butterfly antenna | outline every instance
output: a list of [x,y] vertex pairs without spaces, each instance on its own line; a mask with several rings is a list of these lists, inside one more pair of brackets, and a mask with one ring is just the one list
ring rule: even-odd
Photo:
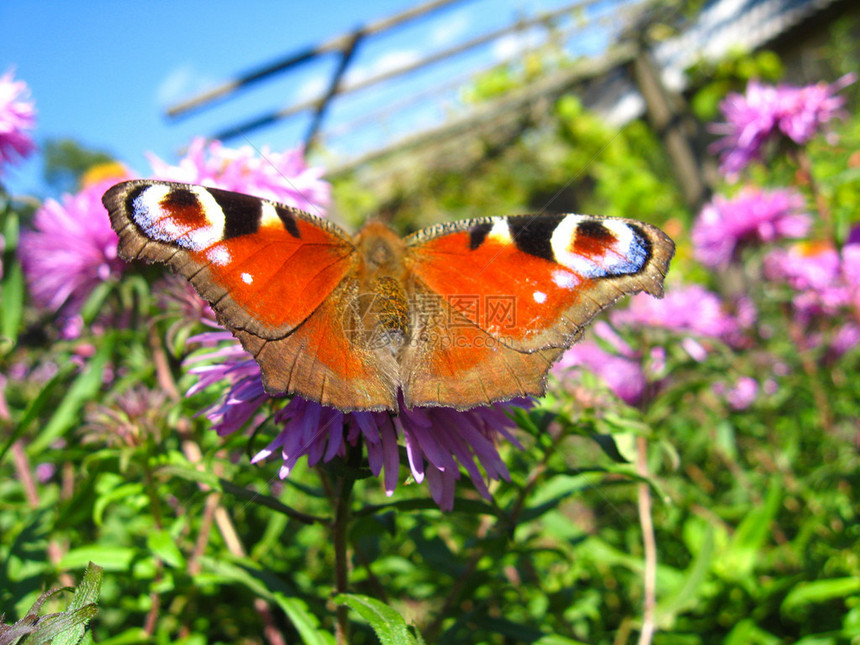
[[308,205],[314,210],[313,214],[319,217],[325,217],[325,215],[313,200],[303,193],[301,189],[295,185],[292,180],[281,171],[274,162],[255,145],[247,136],[243,135],[245,141],[263,160],[269,164],[284,181],[288,185],[303,198]]
[[563,192],[583,175],[586,170],[592,166],[597,158],[601,156],[605,151],[626,128],[626,126],[620,129],[604,144],[592,156],[582,168],[577,172],[557,190],[555,194],[547,200],[543,207],[536,213],[531,216],[534,217],[543,214],[547,209]]

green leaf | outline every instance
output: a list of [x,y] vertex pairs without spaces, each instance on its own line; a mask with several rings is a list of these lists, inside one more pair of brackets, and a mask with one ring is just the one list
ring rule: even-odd
[[81,309],[80,313],[85,324],[89,324],[93,320],[103,307],[105,301],[111,292],[116,286],[115,282],[105,281],[99,283],[90,294]]
[[273,601],[282,609],[301,636],[303,641],[307,645],[331,645],[335,642],[333,636],[327,632],[319,629],[319,622],[309,611],[305,603],[296,597],[289,597],[280,592],[276,592],[272,596]]
[[339,604],[346,604],[370,624],[379,639],[381,645],[415,645],[417,641],[410,632],[406,623],[400,614],[387,605],[371,597],[355,594],[340,594],[334,597],[334,601]]
[[705,580],[713,559],[715,549],[714,530],[713,526],[707,526],[704,531],[702,541],[694,560],[684,575],[683,583],[674,594],[663,599],[658,603],[657,610],[658,620],[662,625],[667,620],[671,621],[677,615],[696,605],[701,587]]
[[147,545],[150,550],[163,561],[170,566],[176,568],[184,567],[186,561],[181,551],[177,546],[175,541],[168,531],[164,530],[150,532],[147,537]]
[[109,571],[127,571],[138,551],[130,547],[94,545],[69,550],[58,564],[58,569],[74,569],[88,566],[92,562],[98,562],[100,566]]
[[97,603],[99,599],[101,586],[103,575],[103,568],[90,561],[87,566],[80,584],[77,588],[73,599],[69,606],[69,609],[76,609],[88,604]]
[[114,334],[106,334],[102,340],[102,344],[96,354],[92,357],[84,370],[73,382],[54,413],[39,434],[28,447],[28,454],[37,455],[47,448],[51,443],[76,424],[79,412],[85,403],[94,398],[101,388],[103,380],[103,371],[108,359],[113,353],[115,338]]
[[189,466],[173,465],[160,468],[158,472],[162,474],[179,477],[186,480],[204,484],[217,491],[222,492],[221,483],[222,480],[216,475],[210,471]]
[[778,645],[782,642],[781,639],[761,629],[750,619],[743,619],[735,625],[724,641],[724,645]]
[[245,560],[241,564],[204,557],[200,561],[205,567],[226,579],[242,584],[258,595],[275,604],[283,610],[299,633],[305,645],[334,645],[333,635],[319,628],[319,620],[308,609],[304,601],[296,597],[294,591],[275,575],[255,568],[258,564]]
[[770,485],[763,505],[751,509],[738,526],[732,538],[727,552],[717,559],[718,572],[727,579],[746,582],[750,580],[750,574],[760,561],[760,551],[771,534],[771,523],[777,513],[782,496],[781,487],[775,482]]
[[[89,561],[82,580],[78,587],[66,613],[77,612],[86,608],[94,608],[96,614],[103,573],[102,568]],[[75,645],[84,637],[86,624],[89,620],[89,616],[82,623],[78,623],[68,628],[53,639],[52,645]]]
[[27,431],[30,425],[41,413],[50,400],[51,396],[58,385],[66,380],[69,374],[75,370],[76,366],[72,363],[66,362],[60,366],[58,371],[50,381],[44,385],[35,398],[31,401],[19,422],[0,451],[0,461],[15,442]]
[[137,645],[150,641],[150,637],[142,627],[132,627],[110,638],[99,641],[99,645]]
[[608,434],[603,434],[595,433],[590,435],[590,437],[601,449],[609,458],[618,463],[630,463],[628,459],[623,456],[616,443],[614,435]]
[[552,422],[555,420],[557,415],[553,412],[541,408],[533,409],[527,409],[515,406],[508,409],[508,414],[516,423],[521,429],[525,430],[533,436],[540,437],[544,435]]
[[68,645],[78,643],[83,635],[87,622],[98,613],[98,608],[93,604],[89,604],[75,610],[45,617],[39,624],[38,628],[23,641],[21,645],[41,645],[46,642]]
[[93,519],[97,526],[101,526],[103,523],[104,510],[113,502],[135,496],[144,496],[145,492],[144,485],[139,482],[129,482],[111,488],[97,497],[93,506]]
[[820,603],[836,600],[844,600],[852,596],[860,595],[860,577],[838,578],[799,583],[791,590],[783,601],[781,607],[781,611],[790,616],[798,616],[804,608],[811,604]]
[[276,498],[237,485],[210,472],[192,467],[187,467],[179,465],[173,465],[160,468],[159,473],[176,476],[187,480],[205,484],[214,490],[232,495],[248,502],[263,506],[306,524],[319,523],[327,523],[329,519],[306,514],[289,507]]
[[550,634],[542,637],[536,641],[534,641],[534,645],[587,645],[582,641],[576,640],[558,635]]
[[16,343],[23,312],[24,290],[24,279],[22,265],[17,262],[10,266],[0,285],[0,292],[2,299],[2,307],[0,307],[0,348],[4,353],[12,348]]

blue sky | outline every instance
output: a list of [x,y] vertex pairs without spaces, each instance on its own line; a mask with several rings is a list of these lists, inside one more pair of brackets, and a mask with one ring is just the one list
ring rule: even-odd
[[[0,47],[0,73],[14,66],[16,78],[29,83],[38,113],[37,143],[53,137],[73,137],[87,146],[107,151],[143,175],[147,172],[146,150],[171,161],[192,136],[205,135],[311,96],[323,88],[336,62],[333,56],[320,59],[180,121],[165,118],[164,107],[235,75],[370,22],[419,4],[414,0],[367,0],[363,2],[288,1],[200,2],[150,0],[146,3],[93,0],[86,2],[0,2],[0,22],[4,27]],[[570,0],[466,0],[421,19],[363,44],[351,69],[353,79],[383,71],[501,27],[515,19],[562,6]],[[509,37],[408,79],[359,92],[334,106],[327,124],[331,127],[472,69],[479,69],[515,51],[523,42]],[[381,143],[405,130],[428,124],[456,106],[453,97],[389,122],[375,123],[331,141],[333,151],[346,155]],[[308,125],[308,114],[249,135],[250,144],[281,149],[297,145]],[[37,156],[5,171],[2,181],[14,193],[42,193],[41,161]],[[603,42],[596,34],[578,39],[578,49],[600,48]],[[247,142],[235,139],[230,145],[238,146]]]

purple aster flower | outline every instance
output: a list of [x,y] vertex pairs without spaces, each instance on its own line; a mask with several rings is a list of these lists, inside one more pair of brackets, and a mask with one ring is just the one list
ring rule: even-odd
[[11,418],[10,412],[6,398],[5,391],[7,383],[7,379],[4,375],[0,374],[0,420],[5,421],[9,421]]
[[241,346],[229,332],[221,330],[199,334],[188,339],[189,344],[199,344],[209,347],[214,347],[213,351],[188,359],[187,364],[201,364],[188,370],[198,377],[198,382],[187,391],[187,396],[192,396],[214,384],[227,384],[229,388],[228,393],[219,401],[202,412],[212,423],[219,436],[226,436],[240,429],[250,420],[254,418],[253,428],[264,420],[266,415],[261,409],[270,398],[263,388],[259,365]]
[[720,108],[727,122],[712,125],[711,131],[725,136],[711,146],[711,150],[720,153],[721,160],[720,169],[727,176],[734,177],[753,160],[761,159],[763,147],[776,130],[779,95],[777,88],[760,84],[758,81],[750,81],[745,95],[732,92],[721,102]]
[[834,118],[845,118],[844,110],[845,98],[835,93],[856,81],[856,74],[846,74],[831,85],[823,82],[800,88],[783,88],[784,95],[782,108],[779,113],[778,127],[781,132],[799,145],[805,144],[821,131],[824,125]]
[[805,87],[795,87],[786,85],[774,86],[764,85],[755,80],[748,83],[746,94],[730,93],[723,101],[720,107],[727,122],[712,125],[712,131],[725,136],[712,146],[712,150],[721,154],[721,171],[730,178],[735,178],[752,160],[762,160],[766,143],[785,137],[800,145],[805,144],[823,128],[833,118],[843,116],[844,98],[834,94],[856,80],[854,75],[847,75],[832,84],[821,83]]
[[786,249],[775,249],[766,256],[764,262],[765,274],[769,279],[786,281],[794,289],[798,291],[810,290],[823,291],[836,285],[840,274],[840,255],[832,245],[826,242],[799,242]]
[[852,349],[860,344],[860,326],[853,323],[846,323],[838,328],[833,336],[828,349],[828,359],[832,361],[840,357]]
[[[786,282],[796,293],[792,300],[795,317],[801,325],[807,326],[814,318],[825,316],[836,321],[838,316],[860,316],[860,244],[846,244],[840,253],[828,242],[800,242],[787,249],[776,249],[765,258],[765,274],[769,279]],[[837,358],[860,342],[857,325],[853,322],[847,322],[836,327],[834,334],[826,339],[829,344],[829,358]],[[809,333],[807,337],[813,347],[825,341],[824,335]]]
[[[694,361],[701,362],[707,358],[708,351],[698,338],[716,338],[733,343],[741,330],[737,320],[725,312],[723,305],[716,295],[697,285],[672,289],[662,301],[641,293],[633,297],[627,309],[613,311],[609,316],[614,327],[634,330],[650,327],[662,328],[681,335],[680,344]],[[604,342],[602,346],[591,340],[581,341],[567,351],[553,368],[553,373],[566,384],[572,368],[584,368],[599,376],[618,397],[630,405],[638,405],[662,385],[666,369],[666,349],[660,346],[652,346],[647,353],[635,350],[605,321],[597,321],[592,332]]]
[[843,250],[844,257],[828,242],[800,242],[787,249],[775,249],[764,260],[765,275],[770,279],[787,282],[792,289],[797,292],[793,299],[794,310],[804,325],[814,317],[822,315],[833,316],[858,301],[858,290],[856,284],[856,245],[848,245]]
[[713,389],[719,396],[723,397],[731,408],[735,410],[743,410],[747,408],[754,402],[759,390],[759,383],[754,379],[747,376],[742,376],[732,386],[728,386],[724,383],[720,382],[714,384]]
[[641,363],[641,359],[634,355],[621,355],[606,351],[597,343],[591,340],[583,340],[569,349],[553,367],[553,373],[565,383],[572,379],[571,372],[577,368],[584,368],[601,378],[615,395],[629,405],[635,406],[642,400],[646,391],[647,379]]
[[44,462],[36,465],[34,470],[37,480],[42,484],[47,484],[53,477],[56,473],[57,469],[55,464]]
[[[509,479],[509,474],[498,452],[497,443],[502,437],[521,448],[511,431],[516,426],[504,412],[512,405],[525,405],[525,401],[496,404],[464,411],[435,407],[407,409],[402,405],[397,413],[357,411],[347,413],[295,396],[273,415],[273,420],[281,428],[274,440],[251,459],[253,463],[278,455],[283,461],[279,474],[281,478],[287,477],[298,461],[306,456],[310,467],[345,454],[347,444],[354,446],[361,440],[366,445],[370,470],[378,477],[384,470],[383,483],[387,495],[391,495],[396,488],[400,466],[398,440],[404,440],[410,471],[419,484],[426,478],[432,497],[444,511],[453,508],[455,484],[464,468],[481,495],[490,500],[490,494],[485,480]],[[188,341],[213,346],[230,341],[214,351],[189,360],[198,364],[189,371],[200,379],[188,392],[189,397],[215,384],[228,385],[227,394],[203,412],[222,436],[236,431],[250,423],[253,428],[270,415],[268,403],[279,400],[269,396],[263,389],[259,366],[226,331],[202,333]]]
[[114,232],[101,204],[101,195],[119,179],[115,177],[88,185],[75,195],[65,194],[60,202],[48,198],[36,213],[33,222],[35,230],[22,232],[18,253],[34,300],[38,306],[59,313],[63,337],[76,338],[81,332],[80,309],[96,286],[102,282],[117,278],[126,265],[117,256],[117,236]]
[[804,207],[804,197],[799,193],[789,189],[767,191],[748,186],[732,199],[726,199],[719,196],[704,206],[693,227],[692,238],[697,259],[707,266],[714,267],[724,266],[730,262],[741,245],[755,243],[769,243],[785,237],[798,238],[807,235],[811,222],[809,215],[801,212]]
[[841,271],[843,278],[851,293],[851,297],[857,315],[860,316],[860,239],[855,243],[850,243],[845,245],[842,250],[842,262]]
[[22,81],[13,81],[13,71],[9,69],[0,79],[0,171],[6,163],[15,163],[20,159],[26,157],[35,149],[35,145],[27,132],[35,127],[35,109],[33,103],[29,100],[29,87]]
[[610,316],[614,326],[651,327],[658,327],[681,333],[690,333],[700,336],[727,340],[738,332],[738,322],[726,312],[720,299],[713,293],[698,285],[691,285],[670,290],[663,299],[657,299],[644,294],[639,294],[633,297],[628,308],[614,311]]
[[265,146],[258,153],[250,146],[232,149],[225,146],[219,141],[206,142],[204,138],[195,138],[190,144],[187,155],[175,166],[166,163],[154,155],[149,155],[150,162],[157,178],[225,189],[250,194],[280,202],[318,215],[320,207],[329,203],[331,185],[321,179],[325,169],[317,167],[307,167],[301,148],[275,153]]

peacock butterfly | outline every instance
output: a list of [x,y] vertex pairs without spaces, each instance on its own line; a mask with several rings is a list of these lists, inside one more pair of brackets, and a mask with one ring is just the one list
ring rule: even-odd
[[272,394],[294,393],[340,410],[397,410],[399,392],[406,406],[446,406],[463,409],[520,396],[543,395],[548,368],[581,334],[594,315],[624,295],[643,291],[660,298],[674,245],[670,238],[653,226],[633,220],[571,214],[486,217],[436,225],[401,238],[380,222],[370,222],[353,238],[330,221],[272,201],[213,188],[161,181],[133,180],[109,188],[103,199],[118,237],[121,258],[164,263],[188,280],[260,365],[266,390]]

